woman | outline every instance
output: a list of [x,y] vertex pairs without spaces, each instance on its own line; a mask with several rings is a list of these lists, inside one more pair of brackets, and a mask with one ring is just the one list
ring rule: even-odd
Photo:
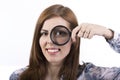
[[[43,11],[38,20],[36,26],[33,41],[32,45],[30,58],[29,65],[25,68],[23,68],[14,72],[13,73],[10,77],[10,80],[98,80],[102,79],[107,80],[111,80],[115,79],[118,80],[119,76],[120,69],[118,68],[105,68],[94,66],[94,65],[90,63],[86,63],[82,65],[79,65],[79,50],[80,38],[78,37],[91,38],[93,37],[91,36],[98,35],[103,36],[107,39],[111,39],[113,37],[113,33],[112,31],[101,26],[97,26],[102,30],[99,30],[102,32],[97,32],[97,30],[95,32],[95,28],[97,29],[97,27],[93,24],[84,23],[79,26],[75,15],[74,14],[70,9],[61,5],[52,5]],[[60,36],[64,36],[61,32],[62,29],[60,27],[59,34],[52,30],[57,27],[55,26],[62,26],[68,30],[71,34],[71,38],[65,43],[61,45],[54,43],[54,41],[51,37],[52,32],[54,32],[60,37]],[[87,26],[91,26],[91,28],[87,29]]]

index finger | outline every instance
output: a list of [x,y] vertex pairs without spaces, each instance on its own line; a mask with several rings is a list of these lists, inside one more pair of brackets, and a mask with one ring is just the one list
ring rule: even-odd
[[79,30],[80,30],[80,26],[78,26],[72,30],[72,34],[71,37],[74,43],[76,41],[76,37]]

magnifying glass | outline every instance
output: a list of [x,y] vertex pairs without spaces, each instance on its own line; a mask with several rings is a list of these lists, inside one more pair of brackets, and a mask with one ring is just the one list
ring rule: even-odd
[[62,25],[57,25],[59,26],[55,26],[51,31],[50,35],[51,41],[55,44],[59,46],[65,45],[70,39],[71,37],[71,33],[68,28]]

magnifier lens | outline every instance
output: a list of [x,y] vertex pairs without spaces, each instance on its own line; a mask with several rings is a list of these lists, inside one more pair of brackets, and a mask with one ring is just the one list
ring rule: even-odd
[[66,44],[69,40],[71,36],[71,32],[64,26],[59,25],[59,26],[54,27],[51,32],[50,36],[53,43],[60,46]]

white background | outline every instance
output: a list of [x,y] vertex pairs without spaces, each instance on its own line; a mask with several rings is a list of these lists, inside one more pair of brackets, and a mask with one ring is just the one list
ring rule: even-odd
[[[41,12],[47,7],[53,4],[62,4],[69,7],[70,8],[74,11],[78,19],[79,23],[87,22],[102,25],[108,28],[110,28],[116,31],[116,32],[120,32],[120,4],[119,0],[45,0],[0,0],[0,74],[1,78],[0,80],[8,80],[11,73],[15,70],[23,67],[27,65],[28,65],[30,52],[31,48],[32,40],[36,22]],[[80,62],[84,61],[85,62],[91,62],[95,64],[95,65],[109,67],[115,66],[118,67],[120,66],[119,62],[120,58],[120,55],[110,48],[109,44],[107,43],[106,42],[104,38],[99,36],[95,36],[90,40],[86,39],[82,39],[81,41],[80,56]]]

